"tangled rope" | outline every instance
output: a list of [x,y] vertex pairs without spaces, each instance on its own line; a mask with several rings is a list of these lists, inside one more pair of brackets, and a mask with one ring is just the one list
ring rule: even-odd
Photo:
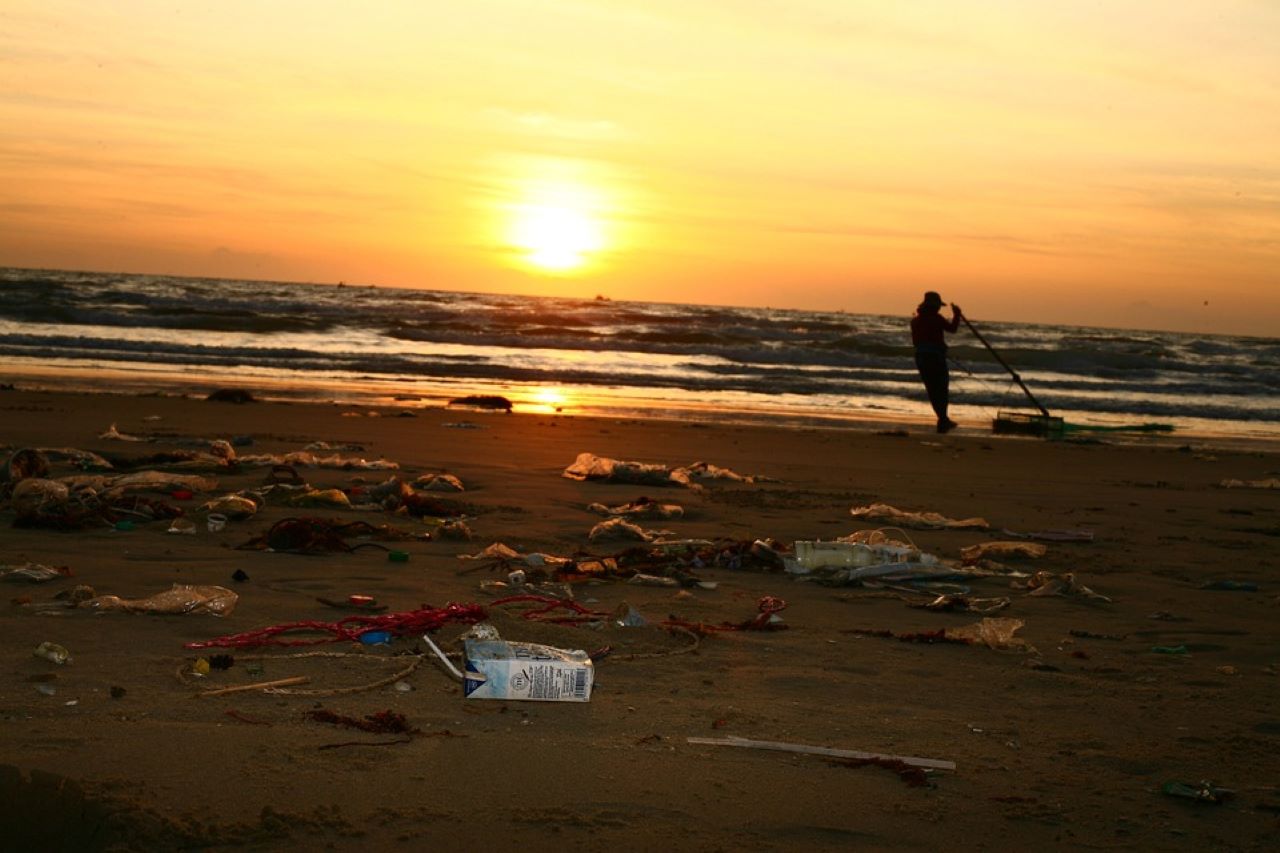
[[[355,615],[333,622],[308,620],[272,626],[256,630],[184,644],[186,649],[220,648],[244,648],[270,645],[279,646],[304,646],[346,641],[358,641],[361,635],[374,631],[386,631],[397,637],[413,636],[437,630],[449,623],[474,624],[487,618],[486,610],[480,605],[451,603],[442,608],[425,607],[415,611],[373,615]],[[323,633],[330,636],[291,640],[280,639],[281,635],[298,631]]]

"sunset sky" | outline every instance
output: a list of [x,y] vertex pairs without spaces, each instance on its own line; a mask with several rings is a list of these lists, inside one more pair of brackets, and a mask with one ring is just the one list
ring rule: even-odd
[[0,8],[0,265],[274,279],[909,314],[923,289],[938,289],[976,318],[1280,335],[1280,2],[1158,0],[1081,3],[1056,0],[865,2],[858,0],[473,0],[469,2],[239,2],[6,0]]

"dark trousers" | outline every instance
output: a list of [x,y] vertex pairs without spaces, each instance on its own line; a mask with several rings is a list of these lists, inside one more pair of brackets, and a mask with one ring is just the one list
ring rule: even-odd
[[931,405],[935,412],[939,422],[946,421],[949,401],[949,374],[945,352],[916,351],[915,358],[917,367],[927,392]]

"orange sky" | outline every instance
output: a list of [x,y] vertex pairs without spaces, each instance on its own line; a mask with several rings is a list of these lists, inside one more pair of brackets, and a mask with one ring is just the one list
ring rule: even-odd
[[1221,0],[914,2],[707,0],[524,0],[332,2],[78,2],[7,0],[0,12],[0,265],[319,281],[908,314],[924,288],[940,290],[974,317],[1280,335],[1280,3]]

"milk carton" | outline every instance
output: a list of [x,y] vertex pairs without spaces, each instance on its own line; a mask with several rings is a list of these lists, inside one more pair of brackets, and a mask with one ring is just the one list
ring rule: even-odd
[[465,656],[464,695],[470,699],[588,702],[593,681],[593,663],[583,650],[565,650],[538,644],[491,639],[477,640],[464,640]]

